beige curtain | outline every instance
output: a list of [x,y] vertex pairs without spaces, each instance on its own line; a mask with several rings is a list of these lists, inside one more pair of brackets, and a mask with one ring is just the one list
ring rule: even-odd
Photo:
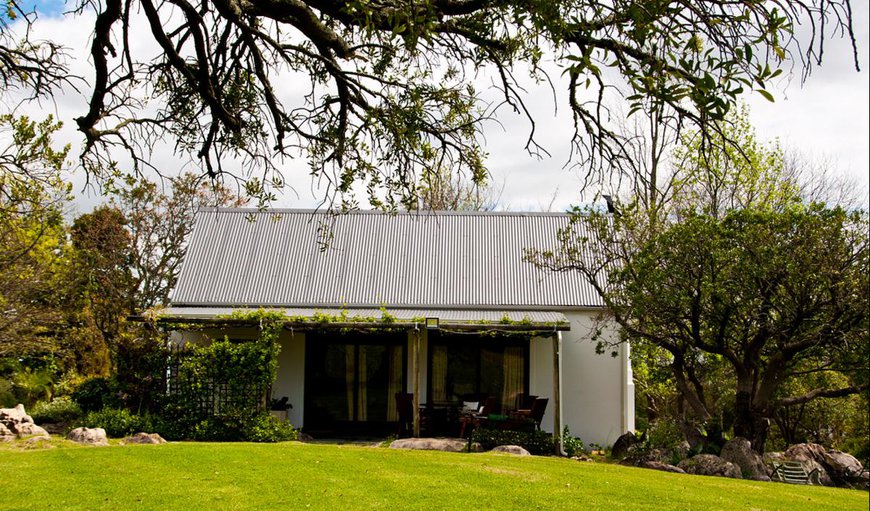
[[431,392],[433,402],[447,402],[446,384],[447,370],[447,347],[443,345],[434,345],[432,353],[432,374],[430,379],[432,387]]
[[398,416],[396,398],[396,394],[402,391],[402,346],[387,346],[389,359],[389,380],[387,390],[387,421],[398,421]]
[[367,381],[368,371],[366,359],[367,347],[368,346],[362,345],[359,348],[359,378],[357,416],[357,421],[367,421]]
[[523,347],[506,347],[504,351],[503,360],[503,386],[501,398],[503,409],[514,406],[518,394],[523,393],[524,375],[523,352]]
[[354,345],[344,345],[346,362],[345,379],[346,377],[347,408],[348,406],[347,420],[350,421],[354,419],[354,398],[355,368]]

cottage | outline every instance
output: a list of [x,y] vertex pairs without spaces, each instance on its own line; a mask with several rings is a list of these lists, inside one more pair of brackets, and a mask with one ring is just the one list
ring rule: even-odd
[[[395,432],[399,415],[396,394],[413,394],[416,428],[444,428],[452,420],[451,411],[491,398],[491,413],[508,415],[529,394],[550,399],[540,428],[558,432],[565,426],[588,443],[609,444],[634,425],[634,394],[627,346],[616,357],[596,354],[591,329],[602,304],[579,274],[545,272],[522,260],[523,248],[554,248],[558,229],[569,225],[567,214],[487,212],[353,213],[337,215],[326,212],[293,210],[203,209],[199,213],[170,307],[161,312],[164,319],[215,323],[209,334],[244,340],[256,334],[254,329],[219,321],[236,310],[263,308],[278,310],[297,320],[289,322],[282,333],[278,375],[271,395],[290,399],[289,421],[315,435]],[[175,335],[180,342],[195,341],[200,333],[182,332]],[[302,319],[328,318],[316,328]]]

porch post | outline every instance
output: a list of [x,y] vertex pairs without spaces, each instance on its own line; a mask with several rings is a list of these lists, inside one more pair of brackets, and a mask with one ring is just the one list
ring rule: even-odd
[[562,444],[561,389],[561,363],[560,359],[561,337],[561,333],[557,331],[552,335],[553,353],[553,378],[554,414],[554,419],[553,423],[554,427],[553,436],[555,451],[557,455],[563,455]]
[[419,391],[420,369],[419,351],[420,337],[420,330],[415,324],[413,349],[414,373],[413,406],[413,434],[415,438],[420,437],[420,404]]

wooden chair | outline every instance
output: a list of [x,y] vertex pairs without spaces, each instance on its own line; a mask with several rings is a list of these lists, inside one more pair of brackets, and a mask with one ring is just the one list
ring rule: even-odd
[[413,422],[414,418],[413,407],[413,393],[397,393],[395,395],[398,417],[398,429],[397,434],[400,438],[413,432]]
[[820,474],[818,469],[813,469],[808,473],[801,462],[797,461],[785,461],[781,462],[773,462],[774,471],[771,475],[771,479],[791,484],[816,485],[820,485]]
[[511,413],[511,418],[516,419],[529,419],[534,421],[536,429],[540,430],[540,424],[543,418],[549,399],[547,398],[535,398],[530,409],[519,409]]

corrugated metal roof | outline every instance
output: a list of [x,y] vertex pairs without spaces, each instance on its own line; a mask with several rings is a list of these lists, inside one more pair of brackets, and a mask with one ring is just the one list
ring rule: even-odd
[[198,214],[172,302],[174,306],[285,307],[362,307],[507,309],[601,307],[600,299],[578,272],[545,272],[522,260],[524,247],[553,251],[558,246],[557,231],[570,223],[567,214],[426,212],[389,215],[376,212],[359,212],[337,215],[324,212],[293,210],[203,209]]
[[[464,309],[460,310],[434,309],[397,309],[387,308],[387,312],[398,322],[410,322],[429,317],[437,317],[441,325],[491,324],[513,323],[527,323],[531,325],[544,325],[567,324],[568,320],[564,314],[552,311],[516,310],[480,310]],[[292,308],[265,308],[266,311],[281,313],[288,317],[297,317],[314,318],[317,313],[339,318],[345,313],[348,322],[353,322],[355,318],[381,318],[383,313],[381,309],[368,308],[350,309]],[[229,316],[236,312],[251,310],[231,307],[169,307],[159,311],[159,318],[179,320],[189,320],[210,319]]]

